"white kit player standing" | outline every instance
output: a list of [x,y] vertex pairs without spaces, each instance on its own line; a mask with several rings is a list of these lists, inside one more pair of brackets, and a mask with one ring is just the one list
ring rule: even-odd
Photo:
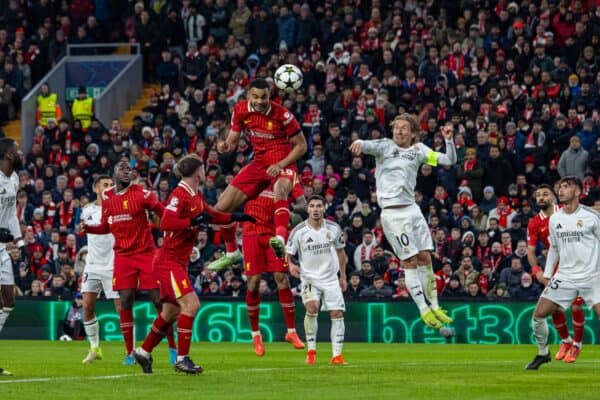
[[21,252],[21,256],[27,264],[28,256],[22,236],[16,208],[16,200],[19,183],[19,179],[16,171],[22,168],[22,164],[17,145],[14,140],[7,138],[1,138],[0,143],[0,263],[0,333],[15,304],[14,284],[15,284],[12,262],[5,244],[15,241]]
[[[118,292],[114,291],[112,285],[114,262],[114,236],[110,233],[101,235],[95,234],[87,234],[87,246],[88,250],[82,284],[83,308],[84,329],[90,342],[90,348],[88,354],[82,362],[87,364],[102,358],[102,351],[99,345],[99,325],[95,313],[95,306],[97,298],[103,290],[106,299],[113,299],[117,312],[119,311],[120,303]],[[93,188],[97,198],[95,202],[87,205],[82,209],[81,221],[90,225],[97,225],[101,223],[102,209],[102,193],[112,186],[112,179],[108,176],[99,176],[94,181]]]
[[[332,353],[331,364],[342,365],[346,364],[342,355],[342,350],[345,332],[344,318],[345,304],[342,292],[346,290],[346,263],[345,244],[342,230],[338,224],[324,219],[325,206],[323,197],[317,196],[311,196],[307,202],[308,219],[295,227],[290,234],[286,248],[286,260],[289,265],[290,274],[301,278],[302,298],[306,311],[304,322],[308,350],[306,359],[306,363],[310,365],[315,364],[316,356],[317,319],[320,301],[322,311],[329,311],[331,319],[331,329],[330,334],[332,345]],[[298,256],[299,266],[294,264],[291,258],[294,254]]]
[[[544,278],[549,281],[540,298],[533,313],[533,329],[538,348],[538,354],[525,368],[536,371],[542,364],[552,361],[548,346],[548,330],[547,317],[558,308],[567,309],[578,295],[583,299],[587,306],[592,309],[600,316],[600,214],[595,210],[580,204],[579,199],[582,193],[582,182],[578,177],[568,176],[559,180],[558,196],[563,208],[553,213],[549,221],[549,236],[550,246],[544,270]],[[559,263],[558,269],[553,277],[554,268]]]
[[451,323],[452,319],[439,307],[434,273],[432,268],[431,253],[433,246],[432,238],[426,221],[415,201],[414,191],[419,169],[424,162],[434,167],[439,165],[450,166],[455,164],[457,160],[456,150],[453,140],[453,129],[451,125],[444,126],[441,131],[446,143],[446,154],[436,152],[417,140],[416,136],[419,130],[416,118],[409,114],[403,114],[396,117],[391,124],[393,137],[377,140],[357,140],[351,144],[350,149],[354,155],[359,156],[363,153],[375,157],[376,165],[377,198],[381,210],[381,222],[386,238],[399,258],[405,271],[405,281],[411,295],[419,309],[422,319],[428,326],[438,329],[445,323]]

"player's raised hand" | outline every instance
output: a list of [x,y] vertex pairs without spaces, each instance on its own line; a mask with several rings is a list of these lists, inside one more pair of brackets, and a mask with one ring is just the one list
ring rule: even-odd
[[354,141],[349,147],[350,151],[356,156],[360,156],[362,153],[362,143],[358,141]]
[[452,140],[454,131],[453,126],[450,124],[446,124],[441,128],[441,132],[445,140]]
[[217,151],[220,153],[227,153],[232,151],[233,149],[233,147],[231,143],[225,140],[226,141],[222,141],[222,140],[217,142]]
[[14,240],[14,236],[12,234],[9,229],[5,228],[1,227],[3,228],[0,228],[0,243],[6,243],[11,242]]
[[291,262],[288,262],[289,268],[289,274],[296,278],[300,278],[300,267],[297,265]]

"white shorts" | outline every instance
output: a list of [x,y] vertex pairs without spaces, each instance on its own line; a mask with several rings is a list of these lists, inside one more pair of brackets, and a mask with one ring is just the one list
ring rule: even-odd
[[338,310],[345,311],[345,303],[339,282],[337,279],[336,280],[316,282],[316,283],[311,280],[301,280],[301,287],[303,304],[312,301],[321,301],[321,311],[334,311]]
[[112,286],[113,270],[107,270],[89,271],[85,270],[83,274],[82,286],[81,293],[96,293],[99,295],[103,291],[107,299],[114,299],[119,298],[118,292],[114,291]]
[[432,237],[425,219],[419,207],[415,204],[401,208],[386,208],[381,211],[381,222],[387,240],[392,247],[397,257],[402,260],[406,260],[416,255],[421,251],[429,251],[433,250],[433,244]]
[[577,283],[555,276],[550,281],[540,296],[545,298],[560,306],[562,309],[568,309],[577,296],[581,297],[589,308],[600,302],[600,279],[598,278],[582,283]]
[[12,262],[9,254],[6,249],[0,249],[0,285],[15,285],[14,276]]

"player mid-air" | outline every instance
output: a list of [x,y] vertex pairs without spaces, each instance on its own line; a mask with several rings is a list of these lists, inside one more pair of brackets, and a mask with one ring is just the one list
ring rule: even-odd
[[199,374],[204,370],[190,359],[189,352],[193,331],[193,323],[200,304],[188,274],[189,258],[198,236],[198,226],[205,223],[220,224],[249,221],[254,222],[253,218],[240,213],[228,214],[215,211],[206,204],[199,187],[205,177],[203,162],[199,156],[194,154],[183,157],[177,164],[174,171],[181,179],[178,185],[171,194],[161,219],[160,227],[164,232],[163,246],[159,248],[153,261],[154,273],[160,284],[160,298],[163,303],[162,310],[154,321],[144,343],[132,353],[144,373],[152,373],[152,351],[165,336],[173,323],[177,320],[178,346],[177,362],[175,364],[175,371],[191,374]]
[[[551,361],[551,355],[548,348],[548,330],[547,317],[558,308],[567,309],[579,295],[588,307],[593,309],[600,317],[600,214],[593,209],[580,204],[579,199],[583,190],[581,179],[569,175],[559,181],[558,196],[563,207],[551,216],[549,222],[549,240],[550,244],[543,275],[549,281],[538,301],[533,314],[533,329],[539,352],[532,361],[527,365],[525,369],[536,370],[543,364]],[[557,262],[560,266],[555,272]]]
[[[249,200],[245,205],[244,210],[246,214],[250,215],[256,219],[255,223],[247,222],[242,225],[242,246],[244,257],[244,273],[247,278],[246,302],[248,317],[251,326],[254,350],[257,356],[262,356],[266,353],[259,328],[259,322],[260,300],[259,285],[263,273],[272,273],[278,289],[278,295],[287,329],[285,340],[293,344],[296,349],[305,349],[304,343],[298,337],[295,327],[295,308],[294,297],[290,287],[287,265],[282,258],[277,258],[269,245],[269,240],[275,232],[273,217],[274,201],[274,194],[270,188],[260,193],[256,199]],[[304,189],[300,183],[296,183],[290,197],[299,208],[305,206],[306,200],[304,196]]]
[[[87,246],[88,252],[86,257],[81,290],[83,299],[83,323],[85,331],[90,343],[90,348],[82,363],[86,364],[102,358],[103,354],[99,344],[99,332],[100,328],[95,313],[95,307],[97,298],[103,291],[106,298],[114,301],[115,308],[119,313],[120,305],[119,294],[112,288],[114,257],[114,237],[111,233],[99,235],[93,234],[87,234]],[[82,209],[81,220],[90,225],[100,225],[102,214],[102,193],[112,186],[112,179],[105,175],[100,175],[94,179],[93,187],[96,197],[96,201],[87,205]]]
[[381,222],[386,238],[396,254],[402,261],[402,265],[405,270],[405,279],[407,287],[420,312],[422,320],[430,327],[440,329],[443,324],[452,322],[451,318],[439,307],[434,273],[432,267],[431,252],[433,248],[432,238],[426,221],[415,201],[414,191],[418,172],[421,165],[425,163],[434,167],[441,165],[452,165],[456,163],[457,157],[453,137],[453,129],[451,125],[444,126],[441,130],[445,140],[446,154],[436,152],[417,140],[419,126],[415,117],[409,114],[403,114],[396,117],[391,123],[393,137],[377,140],[357,140],[351,144],[350,149],[356,156],[367,154],[375,157],[376,165],[377,199],[381,209]]
[[[545,184],[539,186],[535,192],[535,199],[540,212],[530,220],[527,228],[528,232],[528,260],[532,268],[532,275],[546,287],[547,281],[543,275],[543,270],[538,266],[536,254],[536,249],[540,241],[546,250],[549,249],[549,222],[550,218],[558,208],[552,188],[549,185]],[[585,320],[585,315],[582,307],[583,303],[583,299],[578,296],[571,305],[573,329],[574,333],[573,338],[571,338],[567,324],[566,317],[564,310],[557,308],[552,314],[552,321],[561,339],[561,346],[555,357],[556,360],[563,360],[568,363],[575,362],[581,351]]]
[[[218,143],[218,151],[223,152],[230,152],[236,149],[242,133],[246,134],[250,141],[254,154],[252,161],[237,174],[219,198],[214,208],[223,212],[233,212],[248,200],[255,198],[264,190],[273,185],[275,207],[274,212],[275,235],[269,239],[269,243],[278,258],[284,257],[290,217],[288,205],[288,197],[292,189],[297,173],[296,162],[306,153],[307,145],[299,123],[290,111],[270,99],[270,85],[263,79],[255,79],[249,86],[245,100],[239,101],[233,108],[230,129],[225,141]],[[220,229],[226,246],[226,253],[213,264],[209,265],[209,269],[222,269],[241,261],[241,254],[235,241],[235,225],[231,224]]]
[[27,258],[24,241],[21,236],[20,224],[17,216],[16,199],[19,183],[19,179],[16,171],[22,168],[22,164],[17,145],[13,139],[1,137],[0,142],[0,333],[15,305],[15,283],[12,262],[7,250],[6,245],[16,240],[16,246],[20,248],[22,257]]
[[[343,314],[345,310],[345,303],[342,292],[346,290],[346,264],[345,243],[343,237],[343,231],[337,223],[324,219],[325,207],[324,198],[315,195],[310,197],[308,201],[308,219],[295,227],[290,236],[286,249],[286,261],[288,262],[291,274],[301,279],[302,300],[306,310],[304,325],[308,349],[306,359],[306,364],[313,365],[316,361],[317,318],[320,304],[322,311],[328,311],[331,318],[331,330],[330,335],[332,346],[332,353],[331,364],[342,365],[346,364],[342,352],[345,333],[345,327]],[[296,255],[298,259],[299,265],[295,264],[292,259]]]
[[[83,232],[101,235],[111,233],[114,237],[114,253],[113,290],[118,291],[120,300],[120,318],[121,328],[125,342],[126,352],[125,365],[131,365],[135,363],[132,354],[135,340],[134,333],[133,305],[137,290],[148,291],[148,295],[159,311],[161,307],[160,298],[157,281],[152,269],[152,262],[154,255],[155,247],[147,212],[152,211],[160,217],[163,213],[164,207],[153,193],[132,182],[131,177],[132,168],[127,160],[121,160],[115,165],[114,176],[115,186],[103,192],[102,205],[102,217],[99,225],[90,225],[83,220],[80,227]],[[174,364],[177,352],[171,329],[169,333],[169,345],[170,361]]]

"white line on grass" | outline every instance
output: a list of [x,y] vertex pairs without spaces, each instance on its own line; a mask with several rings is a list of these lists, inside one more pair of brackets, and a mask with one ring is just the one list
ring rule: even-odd
[[[131,373],[133,374],[104,375],[102,376],[92,376],[88,377],[76,376],[62,376],[54,377],[34,378],[22,379],[0,380],[0,384],[19,383],[49,382],[54,381],[84,380],[105,380],[126,378],[131,377],[146,376],[150,376],[150,374]],[[161,375],[165,373],[155,373],[151,375]]]

